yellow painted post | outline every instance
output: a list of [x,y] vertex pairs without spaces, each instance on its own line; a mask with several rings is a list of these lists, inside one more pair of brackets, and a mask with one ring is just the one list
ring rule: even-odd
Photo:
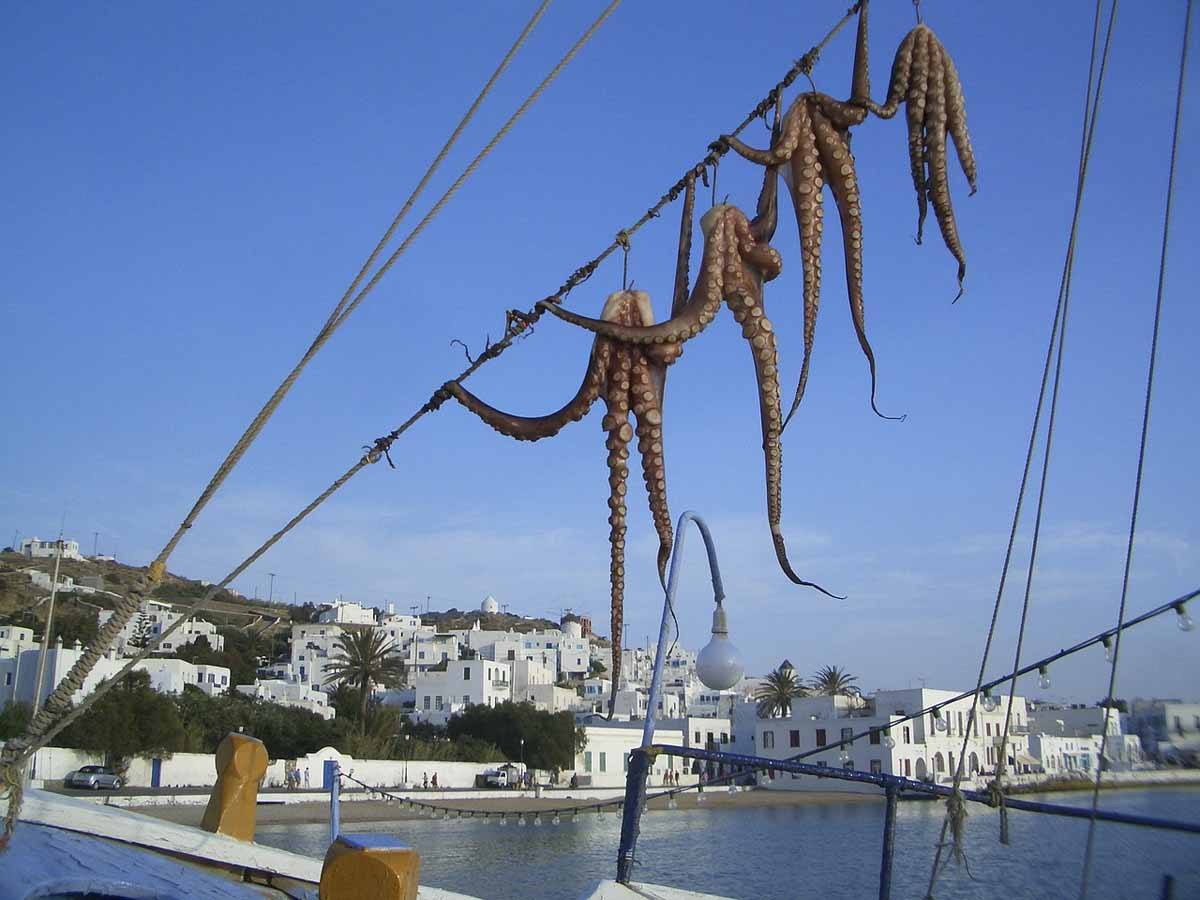
[[419,881],[419,855],[416,850],[386,834],[341,834],[330,846],[325,858],[319,889],[320,900],[416,900]]
[[215,763],[218,776],[200,826],[206,831],[223,834],[245,841],[253,841],[255,833],[257,791],[268,765],[268,755],[263,742],[243,734],[228,734],[217,748]]

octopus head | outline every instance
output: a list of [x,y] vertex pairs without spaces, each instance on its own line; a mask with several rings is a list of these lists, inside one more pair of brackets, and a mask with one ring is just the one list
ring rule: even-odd
[[655,324],[649,294],[643,291],[623,290],[612,294],[607,298],[600,317],[603,321],[636,327],[645,327]]

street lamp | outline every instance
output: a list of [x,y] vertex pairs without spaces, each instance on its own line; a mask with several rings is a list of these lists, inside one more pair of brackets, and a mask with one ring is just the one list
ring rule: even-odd
[[714,543],[707,525],[699,515],[688,510],[680,516],[676,529],[676,540],[672,557],[648,702],[648,712],[643,731],[642,747],[650,746],[653,742],[657,704],[661,698],[663,669],[667,652],[670,619],[675,603],[681,560],[687,532],[685,527],[690,521],[696,525],[705,544],[713,588],[714,609],[711,640],[698,654],[696,667],[697,675],[704,685],[715,690],[725,690],[735,685],[742,678],[743,668],[737,648],[729,641],[727,619],[723,604],[725,596]]

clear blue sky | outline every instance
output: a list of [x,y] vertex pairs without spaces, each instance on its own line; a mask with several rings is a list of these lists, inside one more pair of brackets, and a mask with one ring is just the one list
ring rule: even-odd
[[[7,399],[0,450],[0,535],[55,535],[65,510],[68,535],[141,565],[154,555],[230,445],[309,340],[458,117],[532,11],[532,4],[125,4],[71,8],[12,7],[0,57],[7,127],[0,151],[0,291],[5,313],[0,368]],[[866,365],[852,336],[831,201],[821,322],[806,403],[785,436],[785,526],[797,570],[850,597],[842,603],[791,585],[776,568],[766,527],[756,395],[747,348],[726,311],[671,370],[665,435],[672,514],[693,507],[708,516],[722,551],[734,638],[758,672],[788,656],[802,671],[833,662],[859,673],[863,687],[964,686],[973,678],[995,590],[1069,224],[1092,4],[930,2],[924,14],[958,61],[981,175],[975,198],[952,170],[954,198],[970,267],[967,295],[954,307],[954,266],[931,221],[925,246],[914,246],[915,209],[901,121],[868,121],[853,139],[865,202],[867,326],[880,364],[880,406],[909,420],[887,423],[870,414]],[[612,18],[311,367],[224,490],[173,556],[171,570],[215,581],[463,364],[454,337],[476,348],[501,332],[505,308],[529,306],[632,221],[843,12],[845,2],[767,2],[741,14],[725,3],[628,3]],[[271,570],[279,597],[469,607],[489,593],[530,615],[573,606],[607,630],[607,483],[599,412],[540,445],[508,442],[452,404],[420,423],[392,454],[399,468],[367,471],[235,585],[265,595]],[[1123,7],[1083,218],[1062,405],[1026,651],[1040,656],[1115,620],[1150,328],[1183,0]],[[1193,64],[1149,458],[1130,606],[1137,612],[1200,584],[1195,396],[1198,158]],[[577,386],[590,341],[550,319],[531,338],[472,379],[470,388],[502,408],[531,414],[556,408]],[[555,4],[427,194],[422,213],[599,10],[600,2]],[[1164,620],[1138,629],[1124,647],[1120,694],[1197,695],[1200,641]],[[636,466],[631,478],[627,616],[633,643],[655,631],[661,604],[653,562],[655,544]],[[786,269],[766,295],[780,338],[785,395],[791,393],[800,364],[801,268],[791,206],[785,201],[776,242]],[[678,215],[674,208],[635,238],[630,273],[663,315],[669,296]],[[908,0],[876,0],[872,17],[874,93],[883,94],[892,51],[914,18]],[[693,540],[682,618],[687,645],[705,642],[709,607],[701,558]],[[1104,694],[1102,653],[1055,669],[1054,695],[1091,700]],[[819,89],[846,94],[854,31],[844,32],[814,73]],[[761,172],[731,157],[721,167],[719,192],[750,207]],[[594,316],[621,278],[618,259],[570,296],[571,306]],[[1009,591],[994,669],[1010,665],[1019,591]]]

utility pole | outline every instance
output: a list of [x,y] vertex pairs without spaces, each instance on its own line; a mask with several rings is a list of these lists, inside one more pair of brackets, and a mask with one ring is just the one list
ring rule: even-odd
[[53,622],[54,607],[59,580],[59,574],[63,545],[61,530],[56,545],[57,551],[48,610],[43,635],[42,646],[38,664],[34,692],[33,715],[37,715],[41,705],[41,697],[45,668]]
[[273,602],[273,583],[277,573],[269,572],[269,596],[268,603]]
[[98,531],[94,531],[93,534],[94,538],[93,543],[93,558],[97,555],[98,541]]

